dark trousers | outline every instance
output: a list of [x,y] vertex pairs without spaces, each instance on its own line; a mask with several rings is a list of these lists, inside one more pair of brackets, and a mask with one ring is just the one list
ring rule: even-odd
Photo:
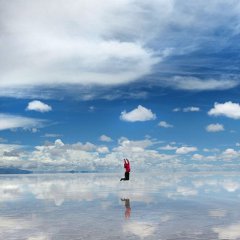
[[125,172],[125,178],[121,178],[121,182],[123,180],[124,181],[129,180],[130,174],[129,172]]

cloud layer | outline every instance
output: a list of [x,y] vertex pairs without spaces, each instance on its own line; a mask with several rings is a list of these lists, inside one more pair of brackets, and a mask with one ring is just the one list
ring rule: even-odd
[[[90,0],[61,2],[52,0],[50,5],[47,0],[38,1],[34,0],[19,1],[15,0],[7,3],[1,2],[0,9],[1,35],[0,60],[1,68],[0,95],[23,97],[33,92],[38,94],[41,87],[51,89],[78,86],[100,85],[109,86],[120,84],[127,84],[133,81],[141,81],[154,73],[160,73],[154,84],[170,87],[176,89],[192,91],[219,90],[229,89],[238,86],[240,80],[235,76],[231,76],[234,66],[225,61],[220,53],[225,51],[230,45],[235,46],[234,41],[235,37],[239,32],[239,2],[235,0],[223,1],[209,0],[207,10],[205,4],[188,0],[183,3],[175,0],[170,1],[156,0],[147,2],[142,0],[135,2],[128,0],[115,2],[108,0]],[[215,73],[213,78],[206,66],[206,62]],[[166,70],[170,76],[166,79],[160,75]],[[183,65],[189,67],[184,71],[179,73],[179,69]],[[202,77],[195,77],[201,69]],[[218,39],[218,45],[212,44]],[[219,32],[227,33],[222,36]],[[217,56],[212,58],[211,53]],[[209,51],[209,55],[203,54]],[[48,96],[49,92],[43,94]],[[206,70],[206,75],[202,69]]]
[[0,113],[0,131],[3,130],[15,129],[19,128],[30,129],[34,128],[41,127],[44,121],[39,119],[30,118],[16,115],[4,114]]

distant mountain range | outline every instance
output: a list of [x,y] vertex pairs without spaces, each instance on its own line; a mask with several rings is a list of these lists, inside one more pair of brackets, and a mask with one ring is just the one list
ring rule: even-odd
[[82,170],[76,171],[78,170],[63,171],[59,172],[53,171],[37,171],[35,172],[27,170],[24,170],[16,168],[6,168],[0,167],[0,174],[25,174],[38,173],[42,174],[40,173],[97,173],[97,171],[88,171]]
[[32,171],[19,169],[17,168],[0,168],[0,174],[28,174],[32,173]]

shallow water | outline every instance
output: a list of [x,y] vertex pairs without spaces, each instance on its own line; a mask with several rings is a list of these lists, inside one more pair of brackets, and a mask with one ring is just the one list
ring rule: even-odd
[[26,175],[0,175],[0,239],[35,240],[106,239],[202,239],[240,239],[240,173],[177,173],[139,174],[134,175],[129,182],[120,182],[118,174],[87,174]]

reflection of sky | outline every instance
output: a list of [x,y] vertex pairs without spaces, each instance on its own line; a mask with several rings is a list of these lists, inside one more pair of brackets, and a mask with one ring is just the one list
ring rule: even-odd
[[[117,174],[76,174],[38,175],[0,176],[0,239],[25,239],[29,240],[76,239],[235,239],[240,239],[240,215],[238,211],[240,205],[239,201],[240,195],[240,178],[237,173],[195,174],[164,174],[135,175],[130,182],[120,182]],[[129,203],[131,209],[128,213],[131,216],[125,217]],[[122,199],[130,199],[127,205]]]

